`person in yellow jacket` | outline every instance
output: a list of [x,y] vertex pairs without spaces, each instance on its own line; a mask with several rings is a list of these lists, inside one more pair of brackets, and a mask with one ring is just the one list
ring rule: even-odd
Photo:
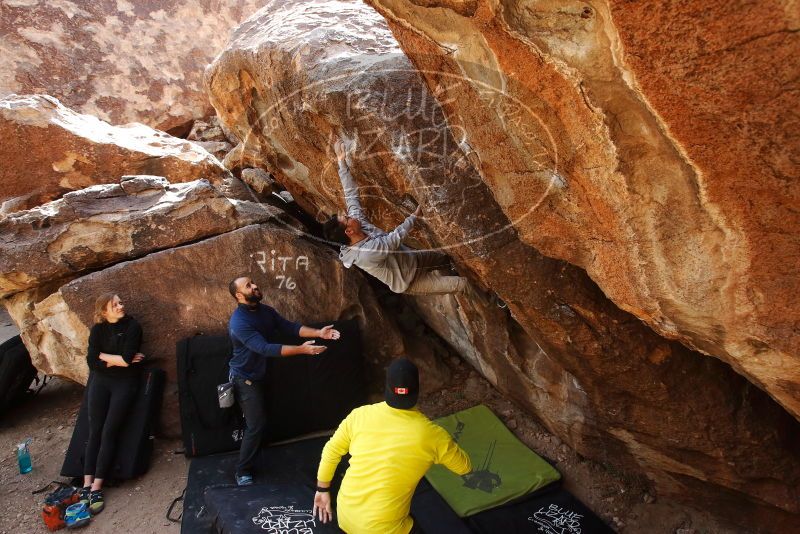
[[333,516],[329,488],[336,468],[342,456],[348,452],[352,455],[338,495],[337,510],[338,526],[348,534],[407,534],[415,528],[409,513],[412,496],[419,481],[433,463],[441,464],[458,475],[468,474],[472,469],[470,459],[445,430],[432,422],[415,408],[419,390],[419,378],[417,366],[402,357],[391,364],[387,372],[385,402],[355,408],[340,425],[323,450],[317,476],[317,492],[314,499],[313,514],[326,524]]

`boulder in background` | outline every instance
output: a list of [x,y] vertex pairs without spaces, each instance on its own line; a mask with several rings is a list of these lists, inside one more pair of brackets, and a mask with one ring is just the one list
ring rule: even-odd
[[0,220],[0,244],[4,252],[0,260],[0,297],[78,275],[88,271],[229,231],[240,227],[273,219],[288,219],[284,212],[267,205],[228,199],[206,181],[202,180],[172,185],[165,178],[153,176],[125,176],[118,185],[104,184],[69,193],[60,199],[26,211],[15,212]]
[[202,85],[203,70],[224,45],[232,29],[264,4],[262,0],[160,0],[156,2],[142,2],[130,0],[104,0],[92,2],[50,2],[43,0],[2,0],[0,7],[0,97],[13,93],[46,93],[57,97],[68,107],[116,124],[139,122],[180,135],[192,121],[209,115],[210,107]]
[[44,95],[12,95],[0,100],[0,162],[0,215],[29,208],[57,199],[65,193],[101,183],[117,183],[122,175],[151,175],[162,176],[172,183],[192,181],[203,178],[213,183],[219,183],[229,175],[215,157],[195,143],[176,138],[141,124],[113,126],[93,116],[76,113],[52,97]]

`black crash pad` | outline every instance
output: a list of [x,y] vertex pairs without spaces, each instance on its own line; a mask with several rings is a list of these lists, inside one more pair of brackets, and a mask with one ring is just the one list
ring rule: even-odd
[[226,452],[238,449],[244,427],[244,420],[238,405],[225,409],[219,408],[216,386],[227,381],[229,372],[228,365],[231,355],[231,344],[228,336],[211,336],[199,335],[178,341],[176,349],[177,355],[177,376],[182,434],[186,455],[191,457]]
[[437,534],[472,534],[472,531],[464,520],[460,518],[441,496],[436,491],[426,479],[422,478],[416,489],[412,499],[411,508],[411,514],[415,523],[424,533]]
[[[321,451],[328,437],[310,439],[262,449],[256,462],[255,485],[243,489],[232,485],[238,454],[232,453],[193,458],[190,463],[181,530],[182,534],[269,532],[268,527],[279,520],[300,522],[307,519],[307,511],[311,509],[317,469]],[[412,500],[411,515],[424,534],[485,534],[501,532],[511,534],[606,534],[614,532],[569,492],[551,486],[516,503],[485,510],[466,519],[460,518],[423,477]],[[347,465],[344,459],[334,479],[334,498]],[[336,532],[331,525],[314,525],[308,533]]]
[[211,487],[206,489],[204,499],[211,521],[213,531],[222,534],[261,534],[265,532],[315,534],[342,533],[334,521],[324,524],[312,515],[314,489],[305,484],[270,482],[246,487]]
[[211,519],[207,512],[202,498],[207,487],[233,482],[236,465],[238,458],[238,452],[233,453],[225,453],[194,458],[190,462],[183,504],[183,510],[181,518],[181,534],[207,534],[213,532]]
[[562,488],[539,493],[521,502],[484,511],[471,517],[467,521],[473,531],[479,534],[493,534],[499,532],[511,534],[614,534],[613,530],[580,501]]
[[0,418],[23,399],[29,387],[38,374],[33,365],[29,354],[19,335],[17,335],[0,344]]
[[[355,320],[311,324],[317,328],[332,323],[343,334],[339,340],[318,340],[319,344],[327,345],[328,349],[318,356],[296,356],[289,358],[269,358],[265,382],[265,402],[268,424],[264,443],[273,443],[318,431],[335,429],[351,410],[366,401],[360,331]],[[187,456],[196,456],[237,450],[244,428],[239,408],[220,409],[217,403],[216,385],[226,381],[231,348],[228,336],[196,336],[179,341],[177,346],[179,395],[183,438]],[[305,339],[277,336],[269,341],[286,344],[301,344]]]
[[[233,485],[238,453],[229,453],[193,458],[190,464],[184,503],[181,530],[182,534],[205,534],[211,532],[248,532],[234,528],[242,518],[250,520],[261,512],[261,508],[273,506],[295,506],[294,510],[310,510],[316,481],[316,473],[322,450],[329,437],[321,437],[302,440],[286,444],[262,448],[257,458],[254,472],[255,484],[247,488],[239,488]],[[294,496],[289,500],[275,504],[275,499],[259,500],[261,495],[268,497],[277,491],[281,494]],[[343,458],[334,480],[334,496],[348,463]],[[245,517],[253,509],[253,515]],[[311,532],[326,532],[320,529]],[[261,517],[269,517],[265,512]]]
[[609,534],[615,532],[582,503],[568,492],[558,487],[551,486],[514,503],[492,508],[463,519],[459,517],[424,478],[417,487],[412,502],[411,513],[416,525],[426,534]]
[[[114,460],[109,478],[116,481],[133,479],[142,475],[149,469],[153,448],[153,437],[157,418],[161,408],[166,375],[163,370],[151,368],[142,370],[139,387],[136,397],[126,417],[126,422],[121,431],[118,440]],[[84,457],[89,434],[88,395],[89,388],[87,383],[84,393],[83,399],[61,470],[61,476],[82,478],[84,474]]]

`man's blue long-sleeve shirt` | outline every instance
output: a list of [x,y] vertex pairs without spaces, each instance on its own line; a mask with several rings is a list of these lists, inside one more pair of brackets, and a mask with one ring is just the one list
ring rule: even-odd
[[269,343],[276,332],[297,336],[302,325],[289,321],[281,316],[272,307],[259,303],[255,308],[251,308],[241,303],[233,313],[229,321],[229,333],[233,347],[233,355],[229,364],[231,375],[246,379],[259,380],[264,378],[266,370],[266,357],[280,357],[282,344]]

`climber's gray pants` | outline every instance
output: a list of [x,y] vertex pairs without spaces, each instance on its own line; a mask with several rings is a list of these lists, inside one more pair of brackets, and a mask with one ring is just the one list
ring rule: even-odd
[[423,251],[415,254],[418,262],[417,273],[405,293],[413,295],[439,294],[462,293],[466,287],[467,281],[464,277],[443,275],[432,269],[449,267],[449,258],[443,253],[432,251]]

